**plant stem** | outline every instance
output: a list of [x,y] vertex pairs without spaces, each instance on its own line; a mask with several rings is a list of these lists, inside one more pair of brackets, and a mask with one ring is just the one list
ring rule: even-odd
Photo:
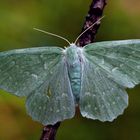
[[[82,29],[82,32],[88,28],[90,26],[100,19],[102,16],[104,8],[107,3],[107,0],[93,0],[90,6],[89,12],[88,13],[85,19],[85,21],[84,25]],[[84,46],[95,41],[95,37],[100,26],[100,21],[98,22],[89,30],[82,35],[79,39],[77,45],[82,47],[83,46]]]
[[58,122],[54,125],[48,125],[44,127],[41,138],[39,139],[42,140],[55,140],[56,133],[58,128],[59,128],[60,124],[60,122]]
[[[106,4],[106,0],[93,0],[90,6],[89,12],[88,13],[85,19],[85,21],[84,25],[82,29],[82,32],[86,29],[91,25],[101,18],[103,13],[104,8]],[[94,42],[96,34],[100,26],[100,22],[98,22],[95,26],[82,35],[79,39],[77,43],[80,46],[85,46],[86,44]],[[55,140],[56,134],[57,131],[59,127],[61,122],[57,122],[55,125],[51,125],[45,126],[44,127],[41,138],[39,139],[42,140]]]

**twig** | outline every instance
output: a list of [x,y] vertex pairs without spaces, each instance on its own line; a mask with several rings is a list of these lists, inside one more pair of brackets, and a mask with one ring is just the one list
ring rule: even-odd
[[[102,17],[103,11],[105,6],[107,2],[107,0],[93,0],[90,6],[89,12],[88,13],[86,17],[84,25],[82,29],[82,32],[87,29],[87,28],[93,24]],[[98,23],[94,25],[93,28],[92,28],[82,35],[79,39],[77,45],[82,47],[83,46],[84,46],[90,43],[94,42],[95,38],[95,37],[100,26],[100,22],[96,22]]]
[[55,140],[56,133],[58,128],[59,128],[60,124],[60,122],[58,122],[54,125],[49,125],[44,127],[42,135],[40,139],[41,140]]
[[[86,18],[82,31],[83,31],[89,27],[91,25],[101,18],[104,8],[106,4],[106,0],[93,0],[90,7],[88,14],[86,17]],[[99,21],[96,25],[80,37],[77,43],[79,46],[83,46],[94,41],[95,40],[95,36],[97,32],[99,27],[100,27],[100,23]],[[56,133],[60,125],[60,122],[59,122],[54,125],[49,125],[44,127],[42,135],[40,140],[55,140]]]

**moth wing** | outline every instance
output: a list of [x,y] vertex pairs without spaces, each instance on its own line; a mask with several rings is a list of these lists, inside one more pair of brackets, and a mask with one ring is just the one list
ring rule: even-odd
[[26,106],[28,114],[34,119],[44,124],[44,125],[49,124],[53,124],[57,122],[57,121],[61,121],[65,119],[73,117],[75,112],[75,108],[74,99],[72,93],[68,76],[66,64],[65,63],[63,49],[56,47],[42,47],[38,48],[23,49],[10,51],[0,53],[0,88],[12,93],[18,96],[27,96]]
[[124,88],[120,86],[115,82],[111,79],[109,79],[107,74],[101,68],[96,65],[91,61],[86,58],[85,58],[82,65],[81,90],[80,97],[80,101],[79,103],[80,107],[80,111],[83,117],[94,119],[97,119],[101,121],[113,121],[118,115],[122,114],[125,108],[127,107],[128,103],[128,98],[127,94],[124,89]]
[[59,62],[62,56],[62,51],[64,50],[58,47],[41,47],[39,48],[35,48],[21,49],[8,51],[4,52],[0,52],[0,89],[2,89],[18,96],[27,96],[33,91],[39,87],[46,79],[50,82],[51,76],[50,72],[51,72],[52,67],[53,67]]
[[128,97],[124,89],[127,87],[130,88],[134,87],[135,85],[140,83],[140,40],[126,40],[122,41],[110,41],[95,43],[87,45],[83,48],[83,53],[82,76],[82,81],[80,103],[80,108],[82,115],[88,118],[97,119],[101,120],[102,121],[111,121],[117,117],[118,115],[122,114],[125,108],[127,107],[128,103]]
[[108,74],[109,77],[119,84],[125,87],[132,88],[136,85],[140,83],[140,40],[124,40],[122,41],[108,41],[90,44],[86,46],[85,47],[84,49],[85,53],[89,60],[98,65],[98,67],[99,67],[104,70],[106,74]]
[[46,80],[47,81],[43,84],[27,98],[26,107],[29,114],[33,119],[38,121],[45,125],[51,124],[55,124],[57,122],[62,121],[66,119],[71,118],[74,116],[75,112],[75,106],[74,99],[71,88],[70,82],[69,80],[67,68],[65,60],[61,60],[58,64],[53,67],[53,71],[52,76],[50,83]]

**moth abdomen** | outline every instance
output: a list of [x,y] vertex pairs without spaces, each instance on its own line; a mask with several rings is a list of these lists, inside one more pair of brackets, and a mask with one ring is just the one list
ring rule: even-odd
[[67,47],[66,53],[67,51],[66,55],[67,59],[66,58],[67,62],[69,77],[70,81],[73,95],[74,95],[76,105],[79,101],[80,90],[81,84],[81,63],[79,57],[79,48],[77,46],[73,45],[71,46],[68,48]]
[[81,82],[81,76],[80,67],[78,66],[79,67],[72,68],[69,74],[71,85],[72,91],[75,98],[75,102],[78,103],[79,101],[80,92]]

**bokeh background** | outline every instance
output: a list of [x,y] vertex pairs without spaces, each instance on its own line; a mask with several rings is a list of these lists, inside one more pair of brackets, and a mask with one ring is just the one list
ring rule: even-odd
[[[4,0],[0,2],[0,51],[9,50],[17,48],[23,48],[40,46],[51,45],[66,46],[66,42],[63,41],[54,37],[51,37],[41,33],[33,30],[34,27],[40,28],[67,37],[71,42],[73,42],[81,30],[84,20],[85,16],[87,13],[91,0],[74,0],[76,1],[68,0]],[[125,111],[123,115],[118,117],[114,122],[110,123],[106,122],[104,123],[97,121],[89,120],[81,117],[81,116],[78,112],[73,119],[64,121],[61,125],[58,131],[57,136],[57,140],[86,140],[84,139],[93,140],[140,140],[140,86],[138,86],[133,89],[127,90],[129,95],[129,107]],[[99,31],[97,36],[96,41],[108,40],[131,39],[140,38],[140,0],[108,0],[108,4],[105,9],[104,14],[106,17],[102,20],[102,24]],[[38,140],[40,137],[42,128],[42,125],[38,123],[33,121],[26,113],[25,106],[25,99],[20,99],[5,92],[0,89],[0,140]]]

